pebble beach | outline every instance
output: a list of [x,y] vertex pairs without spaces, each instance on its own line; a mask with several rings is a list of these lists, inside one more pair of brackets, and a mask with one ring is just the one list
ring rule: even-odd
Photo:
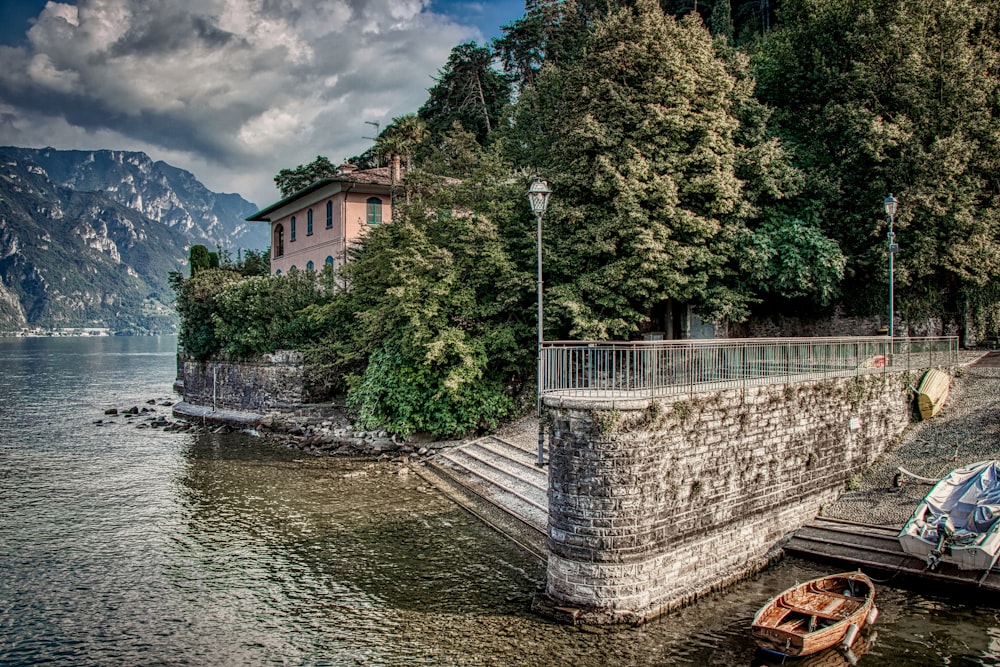
[[[851,480],[847,490],[836,502],[822,509],[823,516],[869,524],[902,527],[932,485],[915,477],[937,480],[956,468],[1000,456],[1000,357],[981,351],[962,351],[960,355],[960,365],[955,369],[948,399],[940,413],[930,420],[912,422],[879,459],[865,471]],[[901,468],[914,476],[900,475],[900,486],[894,482]]]

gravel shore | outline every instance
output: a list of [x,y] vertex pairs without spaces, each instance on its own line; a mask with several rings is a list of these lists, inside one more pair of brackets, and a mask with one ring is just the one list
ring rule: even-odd
[[963,352],[959,361],[965,364],[956,370],[947,402],[941,412],[931,420],[914,422],[907,427],[897,440],[871,467],[852,480],[847,491],[836,502],[822,509],[823,516],[871,524],[901,527],[930,488],[929,484],[918,482],[904,476],[901,489],[892,483],[900,467],[920,477],[939,479],[953,469],[976,462],[1000,457],[1000,366],[989,366],[983,352]]

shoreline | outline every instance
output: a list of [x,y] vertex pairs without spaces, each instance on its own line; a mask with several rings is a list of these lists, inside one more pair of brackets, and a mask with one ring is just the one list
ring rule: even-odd
[[244,432],[252,436],[261,437],[276,445],[314,456],[358,456],[372,458],[391,458],[395,456],[431,457],[439,450],[459,445],[463,440],[437,440],[419,437],[404,438],[390,434],[383,429],[365,430],[350,421],[341,409],[332,405],[302,406],[286,412],[261,413],[199,406],[185,401],[160,401],[158,405],[171,408],[171,416],[176,421],[166,421],[164,417],[151,418],[149,426],[162,428],[166,431],[195,431],[217,433]]
[[854,479],[836,501],[821,511],[821,516],[849,520],[866,517],[869,524],[902,527],[932,485],[903,477],[898,487],[894,480],[900,467],[919,476],[937,479],[956,469],[986,459],[996,459],[1000,454],[1000,366],[976,365],[987,353],[973,360],[960,365],[952,379],[951,392],[941,413],[928,420],[911,422],[876,461]]

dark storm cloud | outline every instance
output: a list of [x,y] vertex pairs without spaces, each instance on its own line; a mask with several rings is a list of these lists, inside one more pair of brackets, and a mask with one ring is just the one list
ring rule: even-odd
[[214,170],[215,188],[242,192],[265,201],[273,190],[270,177],[280,168],[304,162],[322,153],[337,161],[362,151],[369,145],[361,136],[370,132],[364,121],[388,122],[391,117],[418,109],[451,47],[475,34],[427,11],[426,0],[79,0],[78,5],[49,2],[29,32],[27,46],[0,47],[0,144],[125,148],[152,151],[203,176],[206,168]]
[[236,35],[220,29],[203,16],[178,13],[157,15],[146,15],[144,19],[136,22],[113,46],[110,53],[113,58],[134,54],[142,54],[146,56],[170,53],[192,48],[222,48],[239,39]]

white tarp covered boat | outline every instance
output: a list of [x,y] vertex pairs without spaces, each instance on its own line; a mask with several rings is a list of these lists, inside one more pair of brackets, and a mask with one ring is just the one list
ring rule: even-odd
[[924,559],[932,570],[941,561],[951,563],[964,570],[990,570],[1000,557],[1000,461],[985,461],[954,470],[938,482],[924,498],[899,534],[899,540],[904,552]]

